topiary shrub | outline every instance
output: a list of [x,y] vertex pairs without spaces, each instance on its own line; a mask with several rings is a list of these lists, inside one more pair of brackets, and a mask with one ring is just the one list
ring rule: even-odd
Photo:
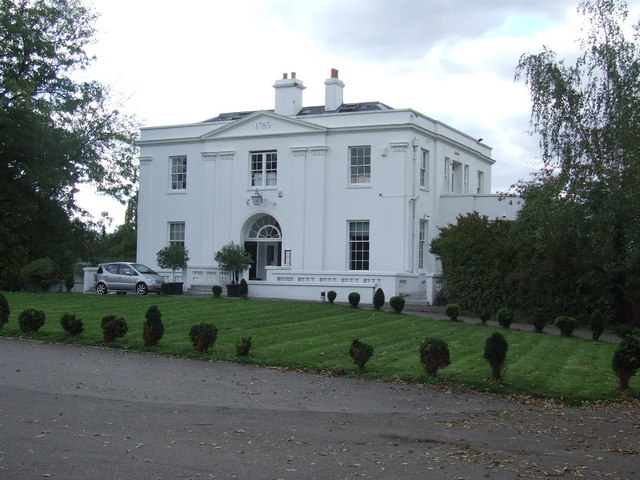
[[25,309],[19,314],[18,321],[20,328],[23,333],[31,333],[36,332],[43,326],[45,322],[46,316],[45,312],[40,310],[34,309]]
[[248,285],[247,281],[243,278],[240,282],[240,288],[239,286],[240,296],[243,298],[248,298]]
[[48,291],[56,275],[57,266],[51,258],[46,257],[35,260],[21,269],[21,276],[26,283],[27,291],[36,291],[39,289],[43,291]]
[[489,363],[492,369],[492,376],[494,381],[502,381],[502,372],[508,348],[508,343],[502,334],[498,332],[494,332],[485,342],[484,357]]
[[69,273],[64,276],[64,283],[67,293],[71,292],[75,284],[74,278],[73,274]]
[[10,307],[8,302],[5,296],[0,292],[0,329],[9,321],[10,313]]
[[554,323],[556,327],[558,327],[562,336],[569,337],[571,336],[574,330],[576,325],[576,321],[573,317],[567,316],[560,316],[556,318]]
[[251,336],[246,338],[242,338],[235,346],[236,351],[236,355],[240,357],[247,357],[249,354],[251,347],[252,349],[252,345]]
[[445,310],[446,315],[450,318],[451,321],[458,321],[458,319],[460,312],[460,308],[457,304],[453,303],[449,303],[451,304],[446,305]]
[[104,343],[111,343],[117,338],[125,336],[128,331],[128,326],[124,317],[122,316],[117,317],[114,315],[107,315],[101,321],[101,326],[103,333],[103,339]]
[[430,337],[424,340],[420,346],[420,359],[428,375],[435,375],[440,368],[444,368],[451,364],[450,359],[448,344],[440,338]]
[[357,339],[352,341],[350,346],[349,353],[354,362],[360,370],[364,370],[366,364],[373,354],[374,350],[373,347],[363,342],[361,342]]
[[192,326],[189,333],[190,338],[195,350],[198,352],[207,352],[210,347],[214,345],[217,338],[217,328],[212,324],[203,322]]
[[394,296],[390,298],[389,303],[392,308],[394,312],[400,314],[404,308],[405,304],[405,300],[404,297],[396,296]]
[[491,311],[487,309],[485,309],[481,311],[479,317],[482,325],[486,325],[489,320],[491,317]]
[[508,307],[500,308],[496,314],[496,319],[499,325],[503,328],[508,329],[513,321],[513,313]]
[[621,338],[622,339],[623,339],[632,334],[632,328],[628,325],[618,325],[615,329],[615,334]]
[[351,306],[355,308],[357,308],[359,304],[360,300],[360,294],[357,292],[351,292],[348,296],[348,300]]
[[147,310],[145,317],[146,319],[143,328],[143,338],[145,346],[156,346],[164,334],[164,327],[162,321],[162,315],[158,307],[152,304]]
[[329,302],[330,303],[334,303],[335,300],[337,296],[337,294],[335,291],[331,290],[327,292],[327,299]]
[[630,379],[637,371],[640,367],[640,337],[632,335],[625,336],[615,350],[612,360],[612,368],[619,381],[619,390],[625,390],[629,388],[629,383]]
[[214,285],[212,288],[212,293],[215,299],[216,298],[220,298],[222,294],[222,287],[219,285]]
[[590,318],[590,326],[592,334],[592,340],[597,341],[605,330],[605,318],[604,314],[598,311],[594,311]]
[[60,323],[62,327],[69,335],[74,336],[80,335],[84,330],[83,321],[74,314],[65,313],[61,316]]
[[545,315],[541,312],[535,312],[532,321],[534,328],[535,332],[540,333],[542,333],[546,325]]
[[385,302],[385,296],[384,291],[381,289],[383,288],[379,288],[375,291],[373,299],[373,305],[376,310],[378,310],[382,308]]

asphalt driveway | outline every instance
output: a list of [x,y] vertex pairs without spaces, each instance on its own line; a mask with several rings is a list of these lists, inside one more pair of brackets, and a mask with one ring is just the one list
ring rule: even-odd
[[529,404],[487,395],[449,392],[411,386],[321,376],[221,362],[208,362],[110,350],[0,338],[0,479],[8,479],[211,479],[441,479],[588,478],[631,479],[640,477],[640,412],[637,405],[576,409],[538,403]]

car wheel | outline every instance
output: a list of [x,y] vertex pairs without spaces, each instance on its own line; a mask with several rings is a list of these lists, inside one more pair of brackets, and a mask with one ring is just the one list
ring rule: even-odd
[[101,282],[96,285],[95,290],[98,295],[103,295],[108,293],[108,290],[107,285]]
[[148,289],[147,285],[141,282],[136,285],[136,293],[139,295],[147,295],[148,291]]

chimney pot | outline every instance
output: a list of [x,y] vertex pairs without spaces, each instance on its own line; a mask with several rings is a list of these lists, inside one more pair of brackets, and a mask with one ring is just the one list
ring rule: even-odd
[[291,72],[291,78],[294,79],[296,78],[296,72]]
[[338,75],[339,71],[337,69],[333,68],[331,70],[331,78],[338,78]]
[[288,78],[288,74],[287,73],[283,73],[283,74],[282,78],[285,79],[287,79]]

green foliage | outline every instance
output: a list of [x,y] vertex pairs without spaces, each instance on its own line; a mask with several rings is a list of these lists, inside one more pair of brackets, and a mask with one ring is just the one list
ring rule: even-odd
[[354,339],[351,344],[349,349],[349,353],[354,362],[360,370],[364,370],[365,365],[368,361],[373,355],[374,351],[373,347],[363,342],[361,342],[357,339]]
[[590,318],[590,326],[592,333],[592,340],[597,341],[600,337],[604,331],[606,326],[605,317],[603,313],[599,311],[594,311]]
[[0,293],[0,330],[9,321],[10,313],[10,307],[8,301],[4,295],[4,294]]
[[377,310],[381,309],[384,305],[385,301],[385,296],[384,292],[382,288],[378,288],[375,292],[374,294],[373,301],[373,305],[376,310]]
[[28,286],[32,286],[27,290],[33,290],[33,286],[35,285],[43,291],[48,291],[49,287],[57,272],[57,267],[51,258],[40,258],[21,268],[21,276]]
[[238,280],[239,273],[247,269],[253,262],[250,253],[240,245],[236,244],[232,241],[224,246],[214,254],[214,259],[219,265],[222,270],[232,273],[232,282],[236,283]]
[[508,278],[512,268],[514,252],[507,236],[512,223],[500,220],[491,221],[488,217],[474,213],[458,216],[456,224],[440,228],[440,234],[430,242],[430,251],[442,261],[443,272],[447,282],[447,297],[450,303],[458,303],[463,310],[478,314],[484,310],[494,311],[509,298]]
[[69,335],[73,336],[77,336],[81,334],[84,330],[84,326],[82,320],[74,314],[65,313],[61,316],[60,323],[62,327]]
[[337,296],[337,294],[335,291],[331,290],[327,292],[327,299],[329,302],[330,303],[334,303],[335,300]]
[[240,282],[240,295],[241,297],[246,299],[248,296],[248,285],[247,281],[243,278]]
[[189,336],[193,345],[195,350],[200,353],[207,352],[209,348],[215,344],[217,337],[218,329],[212,324],[203,322],[192,326],[189,332]]
[[535,332],[540,333],[542,333],[546,325],[546,319],[544,314],[540,311],[536,311],[534,314],[532,322],[534,327]]
[[445,310],[446,315],[450,318],[451,321],[458,321],[458,318],[460,313],[460,309],[459,305],[454,303],[449,303],[451,304],[446,305]]
[[90,228],[79,220],[79,211],[74,198],[77,183],[94,183],[100,191],[122,199],[128,196],[136,182],[137,135],[138,125],[111,106],[107,88],[98,82],[78,80],[86,76],[77,74],[89,66],[92,58],[84,49],[93,42],[95,15],[78,0],[34,1],[14,1],[2,1],[0,13],[0,127],[0,201],[3,213],[0,217],[0,276],[8,280],[11,288],[16,287],[20,269],[38,257],[49,257],[65,271],[79,255],[85,254],[92,239]]
[[440,368],[445,368],[451,364],[448,344],[442,339],[434,337],[427,337],[422,343],[419,350],[420,356],[420,360],[424,367],[428,375],[435,375]]
[[629,388],[629,379],[637,372],[640,367],[640,336],[629,335],[624,338],[616,349],[613,356],[611,365],[614,372],[619,380],[619,390],[625,390]]
[[508,349],[508,343],[502,334],[498,332],[494,332],[490,337],[488,337],[485,344],[483,357],[488,361],[492,368],[492,372],[493,380],[498,381],[502,381],[502,372]]
[[486,323],[490,320],[492,312],[489,310],[485,308],[480,312],[479,317],[481,321],[482,325],[486,325]]
[[46,316],[45,312],[41,310],[29,308],[24,310],[19,314],[18,319],[18,323],[22,332],[25,333],[32,333],[36,332],[43,326],[45,322]]
[[496,314],[496,319],[499,325],[503,328],[508,329],[513,321],[513,312],[508,307],[503,307],[498,310]]
[[216,285],[212,286],[212,293],[215,298],[220,298],[222,294],[222,287],[219,285]]
[[111,343],[117,338],[124,337],[128,331],[128,326],[124,317],[122,316],[109,315],[102,318],[101,322],[101,326],[103,333],[103,339],[104,343]]
[[241,339],[235,346],[236,352],[237,357],[246,357],[248,356],[253,345],[250,337],[246,337]]
[[188,251],[182,243],[172,243],[168,246],[164,247],[157,252],[157,263],[160,268],[172,269],[173,280],[175,283],[175,274],[176,270],[184,268],[190,259]]
[[64,276],[64,282],[65,288],[67,292],[71,292],[75,284],[74,278],[73,274],[69,273]]
[[155,346],[160,341],[164,334],[164,326],[162,320],[162,315],[157,305],[152,305],[147,310],[145,317],[146,318],[143,329],[143,338],[145,346]]
[[573,317],[567,316],[560,316],[555,319],[554,323],[556,327],[558,327],[562,336],[570,337],[574,330],[576,325],[576,321]]
[[348,298],[349,303],[353,308],[357,308],[359,304],[360,300],[360,294],[357,292],[353,292],[349,293]]
[[398,296],[394,296],[390,298],[389,303],[395,313],[400,314],[403,310],[405,305],[405,301],[404,297]]

